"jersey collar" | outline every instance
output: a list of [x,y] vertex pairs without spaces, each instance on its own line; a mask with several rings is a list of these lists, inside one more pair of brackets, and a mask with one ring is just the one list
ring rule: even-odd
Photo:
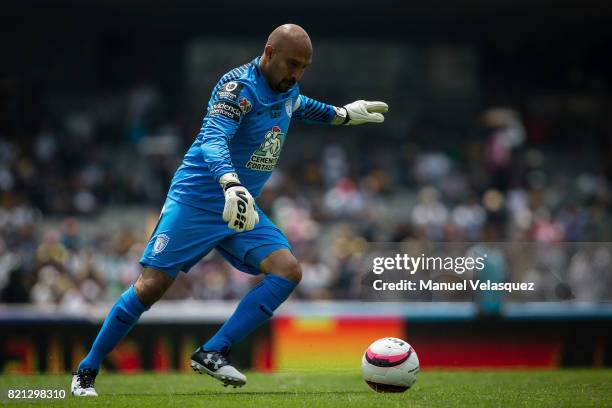
[[276,92],[271,88],[266,79],[263,75],[259,66],[260,60],[259,56],[252,60],[252,64],[254,67],[256,75],[256,84],[258,91],[262,93],[270,102],[282,100],[290,97],[293,92],[298,86],[298,84],[296,84],[290,88],[287,92],[283,93]]

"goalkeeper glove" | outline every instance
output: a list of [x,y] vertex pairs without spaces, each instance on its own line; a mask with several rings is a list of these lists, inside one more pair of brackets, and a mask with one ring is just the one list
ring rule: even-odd
[[335,108],[336,116],[333,124],[348,125],[358,125],[370,122],[375,123],[380,123],[384,122],[384,117],[382,113],[386,113],[388,110],[388,106],[386,103],[378,101],[370,101],[358,100],[339,108]]
[[225,204],[223,214],[223,220],[228,223],[228,227],[238,232],[247,231],[252,230],[259,221],[259,216],[255,208],[254,200],[249,192],[240,182],[235,173],[227,173],[220,177],[219,181],[224,191],[225,199]]

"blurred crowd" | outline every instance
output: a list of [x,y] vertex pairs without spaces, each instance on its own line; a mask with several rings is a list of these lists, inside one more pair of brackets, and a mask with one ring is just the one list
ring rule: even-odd
[[[581,122],[546,118],[510,108],[485,109],[462,140],[445,138],[444,132],[427,124],[415,125],[402,137],[382,146],[379,137],[359,136],[347,143],[323,140],[301,157],[286,158],[271,178],[257,203],[286,234],[303,266],[303,279],[294,297],[301,299],[357,299],[361,297],[362,272],[356,259],[374,242],[532,242],[550,244],[565,242],[611,242],[612,233],[610,146],[598,144],[598,138],[588,139],[589,127]],[[164,115],[160,96],[154,87],[140,85],[120,98],[94,100],[86,111],[77,111],[18,138],[0,137],[0,301],[56,304],[75,310],[87,303],[112,300],[139,275],[139,258],[151,231],[151,219],[163,201],[169,180],[200,125]],[[576,298],[591,300],[612,299],[611,286],[600,282],[609,278],[610,252],[592,256],[578,250],[574,253],[561,253],[541,265],[517,266],[503,254],[499,256],[500,280],[540,279],[543,287],[552,287],[561,282],[573,288]],[[165,299],[239,299],[258,279],[235,270],[213,252],[175,282]],[[137,226],[110,227],[99,218],[119,205],[141,208]],[[316,142],[317,127],[304,131]],[[553,291],[538,295],[553,300],[558,294]]]

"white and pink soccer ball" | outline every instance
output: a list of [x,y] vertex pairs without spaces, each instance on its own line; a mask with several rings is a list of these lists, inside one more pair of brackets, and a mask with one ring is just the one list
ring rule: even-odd
[[405,341],[397,338],[388,337],[377,340],[370,345],[362,357],[362,369],[363,377],[367,384],[374,390],[378,392],[403,392],[409,389],[414,383],[419,370],[419,361],[416,353],[412,346]]

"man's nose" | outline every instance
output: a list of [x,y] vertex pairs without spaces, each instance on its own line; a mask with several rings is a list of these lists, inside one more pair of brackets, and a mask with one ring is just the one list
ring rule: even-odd
[[303,73],[303,69],[297,69],[292,71],[290,76],[292,80],[297,82],[301,77]]

